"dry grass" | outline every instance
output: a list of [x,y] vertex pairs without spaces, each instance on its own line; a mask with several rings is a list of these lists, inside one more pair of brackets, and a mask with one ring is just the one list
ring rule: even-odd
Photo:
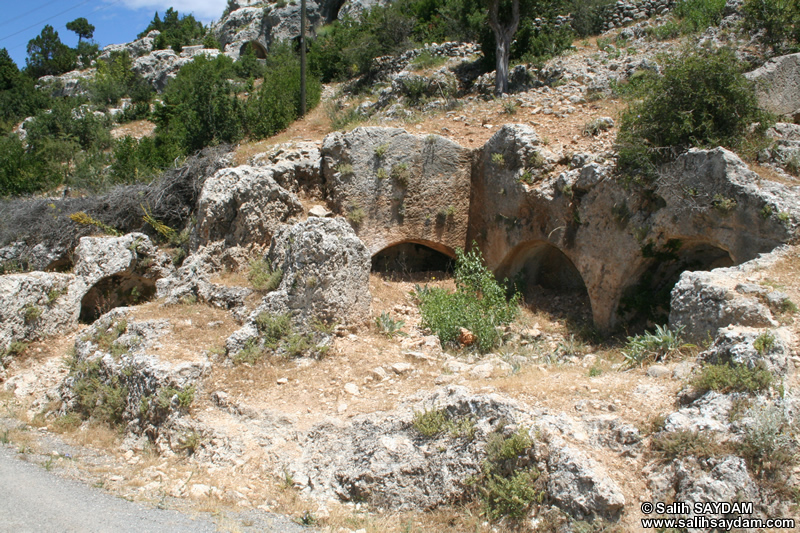
[[152,137],[154,134],[156,126],[154,123],[147,120],[138,120],[116,127],[111,130],[111,134],[114,139],[119,139],[130,136],[138,140],[145,137]]
[[171,330],[168,334],[169,342],[160,343],[150,349],[151,353],[167,360],[196,360],[204,350],[209,350],[219,347],[238,327],[229,312],[204,304],[182,304],[166,306],[154,301],[135,307],[132,313],[132,318],[136,320],[151,320],[168,319],[171,323]]
[[769,181],[792,187],[800,185],[800,179],[784,173],[780,173],[770,166],[762,165],[756,162],[749,162],[749,168],[758,174],[760,178]]

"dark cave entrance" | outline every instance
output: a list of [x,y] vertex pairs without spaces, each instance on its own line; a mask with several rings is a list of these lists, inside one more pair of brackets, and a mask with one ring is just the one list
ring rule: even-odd
[[639,282],[628,287],[623,294],[617,311],[623,322],[635,329],[643,329],[658,324],[667,324],[669,315],[671,292],[683,271],[707,271],[717,268],[733,266],[734,262],[727,251],[706,242],[671,239],[660,249],[649,243],[643,247],[643,255],[649,260],[637,278]]
[[82,298],[79,320],[83,323],[89,324],[113,308],[139,304],[152,299],[156,293],[156,286],[154,281],[134,274],[117,274],[99,279]]
[[582,276],[573,263],[558,247],[544,241],[535,241],[521,244],[514,248],[496,271],[497,278],[501,280],[506,279],[510,288],[520,292],[523,296],[525,304],[531,308],[543,310],[555,316],[568,318],[581,323],[592,321],[591,305],[587,290]]
[[248,51],[252,51],[257,59],[267,59],[267,51],[265,47],[260,43],[256,41],[249,41],[244,43],[240,49],[240,56],[244,56]]
[[410,274],[424,272],[453,272],[455,260],[455,253],[447,247],[430,243],[410,241],[404,241],[387,247],[372,256],[372,271],[376,273],[395,274]]

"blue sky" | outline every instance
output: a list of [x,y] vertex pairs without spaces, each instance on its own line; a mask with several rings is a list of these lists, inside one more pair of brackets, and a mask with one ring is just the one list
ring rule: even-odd
[[102,47],[109,44],[124,43],[135,39],[137,34],[146,28],[157,10],[161,15],[168,7],[173,7],[183,14],[193,13],[195,17],[206,23],[219,18],[227,4],[226,0],[29,0],[0,0],[3,16],[0,20],[0,48],[5,48],[20,68],[24,68],[28,41],[37,36],[46,24],[53,26],[64,43],[74,47],[77,43],[77,36],[65,27],[66,23],[80,17],[84,17],[95,26],[94,40]]

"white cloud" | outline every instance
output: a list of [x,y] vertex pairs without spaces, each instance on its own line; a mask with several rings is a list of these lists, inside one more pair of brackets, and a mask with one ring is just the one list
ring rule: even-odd
[[122,2],[127,8],[136,10],[148,8],[154,12],[157,11],[161,14],[170,7],[178,11],[181,15],[186,14],[193,13],[195,17],[206,22],[218,19],[223,12],[227,4],[227,0],[123,0]]

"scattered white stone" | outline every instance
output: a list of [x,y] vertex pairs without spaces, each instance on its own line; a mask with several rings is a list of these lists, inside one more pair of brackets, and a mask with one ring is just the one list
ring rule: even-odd
[[349,382],[344,385],[344,390],[348,393],[354,396],[359,396],[360,394],[359,388],[356,384]]
[[283,385],[288,384],[288,378],[284,377],[278,379],[277,382],[278,385]]
[[392,371],[399,375],[402,375],[410,372],[414,369],[412,364],[402,362],[398,362],[391,365]]

